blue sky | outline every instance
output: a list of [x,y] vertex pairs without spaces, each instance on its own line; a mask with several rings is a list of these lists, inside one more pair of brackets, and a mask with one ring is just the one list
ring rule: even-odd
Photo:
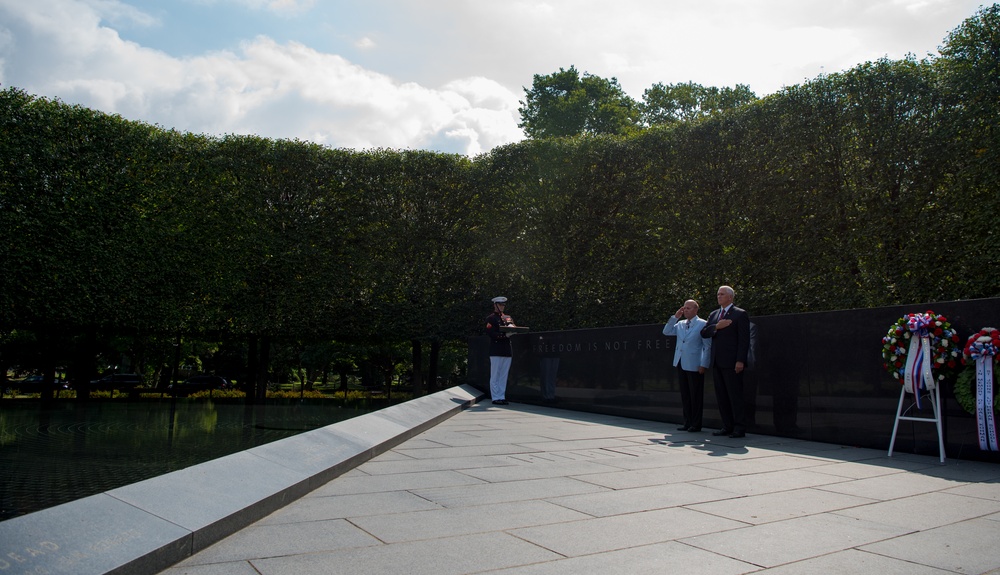
[[718,87],[746,84],[760,96],[875,59],[935,55],[949,32],[975,13],[981,2],[960,0],[441,0],[0,0],[0,85],[182,131],[218,135],[234,133],[307,140],[338,148],[427,149],[472,156],[523,138],[517,108],[534,76],[570,67],[617,81],[637,101],[653,83],[695,82]]

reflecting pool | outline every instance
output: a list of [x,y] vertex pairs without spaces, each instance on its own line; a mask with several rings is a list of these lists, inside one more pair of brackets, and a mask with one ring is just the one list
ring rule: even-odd
[[223,403],[210,401],[66,402],[42,409],[37,401],[0,401],[0,521],[116,488],[357,416],[381,407],[340,407],[329,402],[293,402],[250,406],[240,403]]

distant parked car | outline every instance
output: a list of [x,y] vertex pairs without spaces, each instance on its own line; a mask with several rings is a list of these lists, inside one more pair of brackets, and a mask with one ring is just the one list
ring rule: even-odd
[[[22,393],[37,393],[41,392],[45,389],[44,376],[40,375],[34,375],[23,378],[21,381],[9,381],[7,387],[11,389],[16,389]],[[67,389],[66,382],[57,378],[54,380],[53,389]]]
[[99,379],[90,381],[90,390],[129,390],[141,386],[142,382],[141,378],[138,374],[122,373],[116,373],[107,375]]
[[[231,385],[228,380],[222,377],[213,375],[200,375],[191,377],[178,384],[176,390],[178,395],[189,395],[201,391],[230,389]],[[172,392],[174,388],[173,383],[166,388]]]

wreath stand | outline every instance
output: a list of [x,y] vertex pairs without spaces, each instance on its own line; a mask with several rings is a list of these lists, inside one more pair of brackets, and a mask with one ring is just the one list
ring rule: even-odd
[[933,410],[934,418],[924,417],[918,417],[906,415],[917,404],[914,401],[904,412],[903,407],[906,391],[904,386],[900,386],[900,397],[897,409],[895,421],[888,453],[888,457],[892,457],[893,450],[900,421],[935,422],[938,438],[940,462],[945,463],[945,451],[942,432],[942,424],[940,408],[940,385],[936,385],[933,392],[928,392],[925,397],[929,399]]

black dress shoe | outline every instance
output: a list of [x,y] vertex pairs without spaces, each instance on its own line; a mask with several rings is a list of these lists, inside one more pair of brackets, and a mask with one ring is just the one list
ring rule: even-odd
[[735,432],[731,434],[728,436],[731,438],[743,438],[747,435],[743,432]]
[[682,426],[677,428],[677,431],[689,431],[690,428],[686,426]]
[[700,432],[702,428],[698,427],[690,427],[686,430],[689,432]]
[[727,436],[731,434],[732,432],[731,430],[727,430],[723,429],[712,433],[713,436]]

